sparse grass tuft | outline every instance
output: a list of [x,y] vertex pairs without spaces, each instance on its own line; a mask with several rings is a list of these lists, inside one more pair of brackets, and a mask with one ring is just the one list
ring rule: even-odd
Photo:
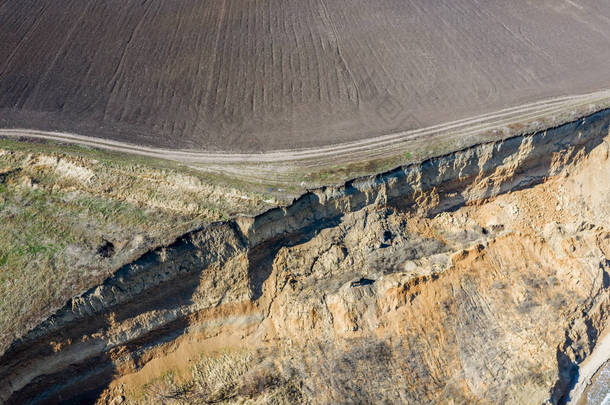
[[[0,353],[14,339],[33,327],[72,297],[100,282],[115,270],[153,247],[172,242],[179,235],[213,221],[225,220],[238,213],[253,214],[274,206],[274,201],[256,192],[234,188],[207,178],[204,174],[141,159],[127,160],[125,155],[86,150],[75,147],[60,148],[53,145],[37,144],[28,145],[0,139]],[[105,242],[112,245],[112,255],[101,257],[97,251]]]

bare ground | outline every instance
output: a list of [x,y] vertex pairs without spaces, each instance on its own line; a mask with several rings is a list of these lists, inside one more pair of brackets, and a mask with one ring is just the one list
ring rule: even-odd
[[0,127],[73,133],[145,146],[203,151],[250,152],[324,147],[423,128],[559,96],[587,93],[606,88],[610,80],[610,10],[603,0],[549,0],[533,2],[518,0],[505,4],[467,0],[437,2],[386,0],[371,2],[360,0],[166,1],[69,0],[58,7],[51,0],[7,0],[0,5]]

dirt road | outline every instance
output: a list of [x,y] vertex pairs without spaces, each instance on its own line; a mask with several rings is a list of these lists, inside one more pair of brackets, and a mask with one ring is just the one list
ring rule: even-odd
[[273,151],[258,153],[230,153],[178,150],[142,146],[123,142],[68,133],[31,130],[33,129],[0,129],[0,136],[15,138],[30,138],[52,140],[90,146],[103,149],[123,152],[193,164],[216,164],[220,165],[243,164],[296,164],[300,163],[318,164],[369,159],[389,153],[397,153],[404,144],[413,139],[428,139],[432,142],[443,137],[456,137],[461,138],[473,135],[506,131],[509,126],[516,123],[545,121],[552,123],[559,119],[568,120],[574,115],[581,115],[585,112],[592,112],[607,105],[610,99],[610,89],[588,94],[555,98],[505,109],[497,112],[420,129],[400,132],[378,137],[323,147]]

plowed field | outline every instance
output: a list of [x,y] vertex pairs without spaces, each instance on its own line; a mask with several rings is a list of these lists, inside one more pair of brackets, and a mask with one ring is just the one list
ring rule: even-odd
[[610,87],[610,3],[606,0],[514,0],[509,2],[466,0],[68,0],[4,0],[0,2],[0,127],[67,132],[154,147],[212,151],[251,152],[326,146],[440,124],[548,98],[590,92]]

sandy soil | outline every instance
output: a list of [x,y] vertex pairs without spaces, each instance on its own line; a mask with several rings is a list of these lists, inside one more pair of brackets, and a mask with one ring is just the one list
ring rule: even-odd
[[605,0],[481,2],[476,0],[411,1],[393,0],[260,0],[177,1],[147,0],[65,0],[60,8],[52,0],[7,0],[0,3],[0,127],[73,133],[152,147],[206,151],[247,152],[311,148],[357,141],[450,122],[554,97],[591,92],[606,88],[610,80],[610,11]]

